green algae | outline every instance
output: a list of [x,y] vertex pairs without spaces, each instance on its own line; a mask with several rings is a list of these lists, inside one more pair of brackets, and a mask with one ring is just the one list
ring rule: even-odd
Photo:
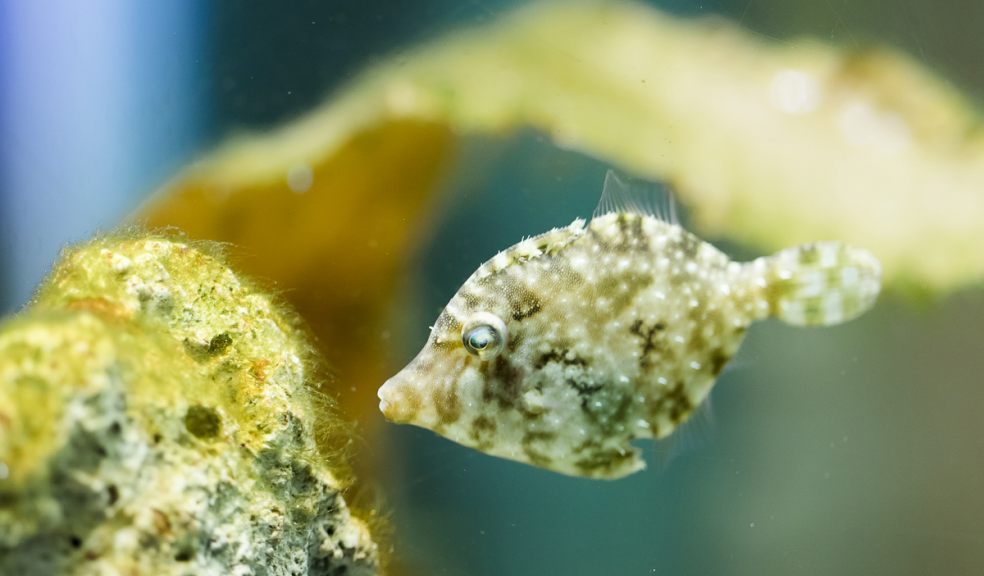
[[351,476],[341,452],[318,447],[338,444],[344,427],[313,387],[320,373],[303,330],[293,315],[228,268],[215,254],[174,238],[134,234],[103,238],[68,251],[39,290],[32,306],[0,328],[0,461],[5,472],[0,478],[0,571],[54,574],[282,574],[377,573],[379,551],[367,524],[352,514],[344,495]]

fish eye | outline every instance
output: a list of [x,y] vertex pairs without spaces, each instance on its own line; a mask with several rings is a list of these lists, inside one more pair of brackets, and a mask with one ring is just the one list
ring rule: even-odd
[[499,317],[489,313],[478,313],[465,324],[462,331],[462,341],[466,350],[481,360],[488,360],[498,355],[502,350],[507,339],[507,328],[505,324]]

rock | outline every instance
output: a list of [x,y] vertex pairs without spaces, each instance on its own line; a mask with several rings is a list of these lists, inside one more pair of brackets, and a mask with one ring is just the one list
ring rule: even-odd
[[199,575],[376,574],[380,555],[368,524],[352,512],[344,496],[351,477],[342,455],[349,439],[330,402],[315,390],[320,378],[318,363],[296,318],[227,267],[212,249],[165,237],[132,234],[101,239],[68,251],[39,291],[31,306],[0,329],[0,574],[178,574]]

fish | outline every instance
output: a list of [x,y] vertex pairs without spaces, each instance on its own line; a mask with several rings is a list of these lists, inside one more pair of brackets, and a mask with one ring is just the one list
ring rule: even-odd
[[706,399],[719,375],[737,351],[751,323],[771,317],[795,326],[829,326],[851,320],[872,307],[881,288],[881,266],[870,252],[835,241],[812,242],[741,264],[683,228],[672,214],[611,170],[606,176],[601,200],[590,221],[578,218],[568,226],[525,239],[485,262],[466,280],[437,318],[420,353],[379,388],[380,410],[389,421],[423,427],[456,442],[491,455],[578,477],[614,480],[644,469],[645,461],[634,439],[663,439],[684,423]]

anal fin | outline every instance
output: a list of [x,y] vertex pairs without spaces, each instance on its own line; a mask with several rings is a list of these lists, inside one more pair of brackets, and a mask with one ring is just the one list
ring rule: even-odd
[[713,407],[710,393],[685,420],[679,424],[669,436],[654,441],[653,449],[654,457],[654,468],[660,472],[666,471],[677,458],[707,444],[713,435],[714,425]]

